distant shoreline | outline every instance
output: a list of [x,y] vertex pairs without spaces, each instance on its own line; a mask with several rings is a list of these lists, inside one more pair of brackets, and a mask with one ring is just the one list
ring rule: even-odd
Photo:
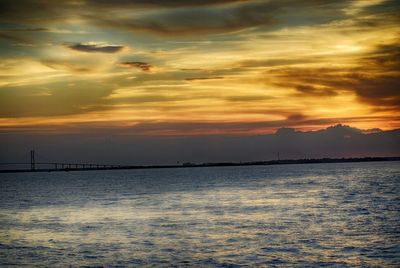
[[197,164],[188,162],[180,165],[139,165],[141,166],[133,165],[122,165],[118,166],[114,165],[109,167],[102,167],[103,165],[99,165],[100,167],[89,168],[62,168],[54,169],[56,168],[36,169],[35,170],[29,169],[14,169],[0,170],[0,173],[15,173],[38,172],[55,172],[82,171],[105,170],[137,169],[149,169],[172,168],[184,168],[207,167],[217,167],[240,166],[249,166],[272,165],[304,164],[340,163],[363,162],[371,162],[394,161],[400,161],[400,157],[364,157],[360,158],[331,158],[309,159],[297,159],[275,160],[262,161],[240,162],[223,162],[207,163]]

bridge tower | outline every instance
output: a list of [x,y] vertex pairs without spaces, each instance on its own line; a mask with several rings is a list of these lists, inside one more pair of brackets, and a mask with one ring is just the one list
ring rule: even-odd
[[32,171],[35,170],[35,151],[33,150],[30,151],[31,161],[31,169]]

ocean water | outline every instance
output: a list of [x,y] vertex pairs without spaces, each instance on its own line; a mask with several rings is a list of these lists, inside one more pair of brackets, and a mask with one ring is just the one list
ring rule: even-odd
[[400,267],[400,162],[375,162],[369,163],[307,164],[299,165],[193,168],[169,169],[0,174],[0,266],[77,267],[138,267],[143,266],[166,267],[318,267],[322,266],[335,267]]

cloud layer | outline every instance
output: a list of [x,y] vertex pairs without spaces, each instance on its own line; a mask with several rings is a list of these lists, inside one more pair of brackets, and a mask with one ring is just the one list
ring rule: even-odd
[[86,124],[94,127],[94,123],[118,129],[130,126],[137,132],[148,135],[169,136],[218,134],[253,135],[273,132],[276,128],[288,126],[308,130],[343,122],[362,128],[394,129],[400,127],[400,89],[399,18],[400,6],[397,1],[387,0],[362,1],[332,0],[284,0],[280,1],[254,0],[124,1],[81,0],[77,1],[3,0],[0,4],[0,56],[0,125],[4,131],[12,129],[27,129],[31,132],[48,130],[48,126],[55,126],[54,132],[68,131],[62,127]]

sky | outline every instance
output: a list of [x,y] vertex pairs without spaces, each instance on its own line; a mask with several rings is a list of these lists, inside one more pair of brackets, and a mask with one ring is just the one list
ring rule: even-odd
[[[339,124],[343,124],[367,131],[378,129],[388,131],[400,128],[400,16],[400,2],[395,0],[364,0],[360,1],[336,0],[167,0],[73,0],[69,1],[25,0],[15,1],[1,0],[0,8],[0,135],[4,138],[0,144],[5,148],[5,143],[20,145],[22,141],[34,136],[36,140],[50,136],[58,139],[56,146],[66,139],[136,139],[156,140],[164,137],[174,141],[187,137],[231,136],[243,137],[272,134],[283,127],[309,132]],[[34,140],[26,142],[26,147],[35,146]],[[16,149],[7,146],[9,152]]]

